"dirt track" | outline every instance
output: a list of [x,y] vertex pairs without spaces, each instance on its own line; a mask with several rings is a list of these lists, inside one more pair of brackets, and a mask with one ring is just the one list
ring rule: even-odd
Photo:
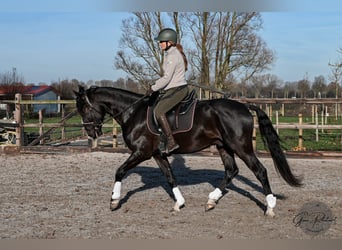
[[92,238],[97,239],[261,239],[309,239],[313,237],[294,225],[293,220],[304,203],[311,201],[319,201],[329,206],[336,219],[327,231],[314,237],[319,239],[324,238],[342,238],[342,173],[341,160],[299,159],[288,159],[296,174],[304,174],[305,186],[299,189],[288,186],[276,173],[271,159],[265,158],[260,159],[267,168],[271,186],[278,199],[275,218],[265,217],[263,213],[265,199],[260,184],[249,169],[239,160],[240,173],[229,187],[228,192],[220,201],[215,209],[209,212],[203,212],[208,195],[220,181],[223,175],[223,167],[218,157],[184,156],[169,157],[186,201],[186,207],[176,214],[170,212],[174,202],[170,195],[166,179],[158,168],[153,160],[144,162],[132,171],[123,182],[122,194],[123,200],[122,207],[113,213],[109,209],[109,200],[112,192],[114,171],[129,155],[122,153],[89,152],[74,154],[36,154],[0,155],[1,172],[0,179],[0,238],[33,239],[37,238],[74,239]]

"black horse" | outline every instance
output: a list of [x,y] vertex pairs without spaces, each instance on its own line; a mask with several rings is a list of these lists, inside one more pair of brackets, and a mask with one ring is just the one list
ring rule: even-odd
[[[257,158],[253,150],[252,135],[254,124],[250,110],[255,111],[258,119],[259,129],[265,144],[267,145],[277,170],[288,184],[295,187],[301,186],[301,179],[293,174],[280,145],[279,138],[268,116],[259,108],[250,104],[245,104],[226,98],[208,100],[201,100],[197,103],[194,114],[193,128],[185,133],[174,134],[175,139],[180,146],[180,148],[171,153],[180,154],[187,154],[200,151],[210,146],[215,145],[224,164],[225,172],[223,180],[214,191],[209,194],[206,210],[213,209],[221,197],[227,186],[238,173],[238,168],[234,158],[235,154],[242,160],[255,175],[262,185],[266,198],[267,207],[266,214],[274,217],[273,209],[276,204],[276,198],[272,193],[269,182],[266,169]],[[107,87],[86,88],[79,86],[78,92],[74,91],[76,95],[77,109],[81,116],[84,127],[89,137],[95,140],[102,135],[102,126],[105,115],[109,114],[118,122],[122,129],[123,138],[127,146],[131,150],[131,154],[128,158],[116,171],[113,191],[110,204],[110,208],[114,210],[118,208],[120,203],[121,181],[127,172],[142,162],[153,157],[167,179],[176,200],[174,210],[178,211],[184,205],[185,201],[180,191],[166,155],[159,150],[160,136],[150,132],[148,128],[146,114],[151,99],[143,95],[120,89]]]

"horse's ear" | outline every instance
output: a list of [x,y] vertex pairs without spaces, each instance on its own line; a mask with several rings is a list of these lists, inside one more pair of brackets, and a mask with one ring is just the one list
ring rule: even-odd
[[74,90],[73,91],[77,98],[78,97],[82,97],[80,96],[84,95],[85,91],[85,88],[83,86],[79,85],[79,91],[78,92]]
[[81,85],[79,85],[79,94],[82,95],[85,93],[85,88]]
[[73,92],[77,98],[79,96],[79,92],[75,91],[74,89]]

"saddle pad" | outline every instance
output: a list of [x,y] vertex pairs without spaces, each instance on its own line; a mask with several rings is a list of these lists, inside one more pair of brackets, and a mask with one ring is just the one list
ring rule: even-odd
[[[176,114],[175,110],[172,110],[166,114],[167,119],[169,123],[173,134],[183,133],[188,131],[192,129],[194,116],[194,112],[196,107],[197,101],[194,101],[191,105],[191,106],[185,114]],[[156,135],[160,135],[161,133],[158,129],[159,127],[155,123],[153,115],[153,108],[149,106],[147,109],[147,125],[150,132]]]

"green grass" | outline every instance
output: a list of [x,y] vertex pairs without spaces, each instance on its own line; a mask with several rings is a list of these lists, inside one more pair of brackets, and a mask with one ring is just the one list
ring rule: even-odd
[[[314,130],[303,130],[303,136],[302,147],[309,151],[342,151],[342,136],[340,131],[327,131],[323,132],[319,131],[318,137],[318,141],[316,141],[316,135]],[[280,129],[279,132],[279,136],[281,140],[281,144],[286,151],[291,151],[295,150],[299,145],[298,130],[292,129]],[[265,150],[263,143],[257,131],[257,150]]]
[[[82,129],[82,127],[65,127],[64,136],[65,136],[65,140],[68,140],[86,136],[85,132]],[[56,128],[46,137],[46,141],[57,141],[62,140],[62,128]],[[81,122],[81,116],[77,114],[72,117],[66,121],[64,122],[67,124],[80,124]],[[61,119],[60,117],[53,117],[49,118],[44,118],[43,123],[58,123],[62,120]],[[24,132],[28,134],[34,134],[38,135],[39,133],[39,129],[38,127],[36,128],[26,128],[25,127]],[[37,119],[30,118],[26,118],[25,121],[26,124],[35,124],[39,125],[39,120]],[[102,130],[104,134],[108,133],[112,133],[112,128],[103,128]],[[112,125],[112,121],[106,117],[106,125]],[[44,128],[44,132],[48,131],[51,128]]]
[[[318,139],[316,142],[316,133],[315,129],[305,129],[303,132],[303,146],[308,151],[342,151],[342,135],[341,130],[325,130],[323,131],[319,130]],[[299,137],[298,129],[279,129],[279,136],[282,142],[281,143],[285,150],[292,151],[299,145]],[[68,140],[87,135],[83,133],[82,128],[69,127],[65,129],[65,134],[66,140]],[[56,141],[61,140],[61,128],[56,128],[49,136],[49,141]],[[298,123],[298,117],[283,117],[279,116],[279,123],[291,123],[295,124]],[[260,137],[259,131],[257,129],[256,150],[265,150],[263,143]],[[81,117],[77,114],[65,122],[68,124],[79,124],[81,121]],[[61,117],[57,117],[53,118],[45,118],[43,123],[56,123],[60,121]],[[328,124],[342,124],[341,117],[337,120],[333,117],[329,117]],[[39,133],[39,128],[25,128],[25,133]],[[303,117],[303,123],[312,124],[312,117]],[[38,123],[38,119],[25,119],[25,123]],[[103,133],[108,134],[112,133],[112,128],[103,128]],[[110,125],[112,124],[112,120],[106,118],[106,124]],[[271,118],[275,125],[275,115]],[[45,131],[49,130],[45,127]]]
[[[342,131],[334,129],[326,130],[318,129],[318,141],[316,141],[316,129],[303,129],[303,136],[302,147],[309,151],[342,151]],[[299,145],[299,133],[298,129],[279,129],[279,136],[281,140],[281,144],[286,150],[291,151],[296,149]],[[279,123],[289,123],[298,124],[298,117],[279,117]],[[332,125],[337,125],[342,124],[341,116],[336,121],[335,117],[329,117],[327,120],[327,124]],[[262,140],[261,140],[259,132],[257,130],[257,146],[256,146],[258,150],[265,150]],[[303,117],[303,123],[308,124],[314,124],[311,117]],[[272,120],[275,125],[275,116]],[[321,118],[319,118],[319,123],[321,123]]]

